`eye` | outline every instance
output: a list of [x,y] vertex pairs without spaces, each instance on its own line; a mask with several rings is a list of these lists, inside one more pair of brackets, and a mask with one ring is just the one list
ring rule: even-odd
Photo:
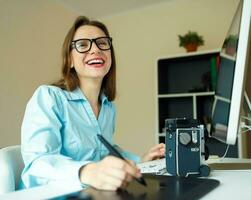
[[76,42],[76,47],[79,48],[83,48],[81,49],[88,48],[89,47],[90,41],[86,40],[80,40]]
[[97,45],[102,46],[109,46],[109,42],[107,38],[103,38],[101,39],[100,39],[96,41],[97,43]]

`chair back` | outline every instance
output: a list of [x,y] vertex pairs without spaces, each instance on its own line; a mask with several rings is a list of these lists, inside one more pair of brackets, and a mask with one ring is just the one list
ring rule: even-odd
[[14,191],[18,189],[19,183],[21,178],[21,174],[24,167],[24,163],[21,154],[21,148],[20,144],[15,146],[10,146],[0,149],[0,194],[6,193]]

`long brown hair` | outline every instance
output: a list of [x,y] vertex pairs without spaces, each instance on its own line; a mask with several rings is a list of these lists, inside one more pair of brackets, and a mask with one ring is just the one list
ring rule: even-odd
[[[107,27],[102,23],[98,21],[92,20],[84,16],[79,16],[75,21],[73,25],[70,29],[65,38],[62,49],[62,76],[60,80],[52,84],[52,85],[60,87],[60,88],[65,90],[72,91],[78,87],[79,85],[79,79],[76,72],[74,68],[71,68],[71,55],[70,57],[71,49],[71,43],[75,34],[75,33],[79,27],[86,25],[91,25],[100,28],[106,35],[106,36],[110,37]],[[107,97],[109,101],[113,101],[115,99],[116,93],[116,63],[114,50],[112,45],[111,47],[111,56],[112,62],[111,67],[109,71],[105,76],[103,79],[101,87],[101,92],[99,93],[104,93]]]

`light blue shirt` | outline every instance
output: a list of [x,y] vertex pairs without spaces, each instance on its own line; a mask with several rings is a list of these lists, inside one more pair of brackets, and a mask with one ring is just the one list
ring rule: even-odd
[[[79,178],[79,169],[88,163],[98,161],[102,159],[109,154],[108,150],[101,143],[97,138],[97,134],[102,134],[110,143],[114,144],[112,139],[115,125],[115,107],[113,103],[109,101],[106,96],[101,95],[101,110],[97,119],[88,101],[80,89],[78,88],[73,91],[66,91],[54,86],[47,86],[43,85],[38,88],[28,103],[26,109],[22,125],[21,134],[21,146],[22,154],[25,165],[22,175],[21,188],[29,188],[34,186],[47,184],[53,181],[71,181],[81,185]],[[123,151],[122,153],[126,158],[138,163],[141,158],[131,153]]]

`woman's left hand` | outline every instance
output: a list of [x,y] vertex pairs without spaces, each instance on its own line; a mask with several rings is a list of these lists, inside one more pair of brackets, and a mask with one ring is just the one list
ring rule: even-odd
[[165,156],[165,144],[163,143],[159,143],[161,144],[158,144],[153,147],[146,153],[142,156],[141,161],[142,162],[150,161],[153,160],[161,158]]

